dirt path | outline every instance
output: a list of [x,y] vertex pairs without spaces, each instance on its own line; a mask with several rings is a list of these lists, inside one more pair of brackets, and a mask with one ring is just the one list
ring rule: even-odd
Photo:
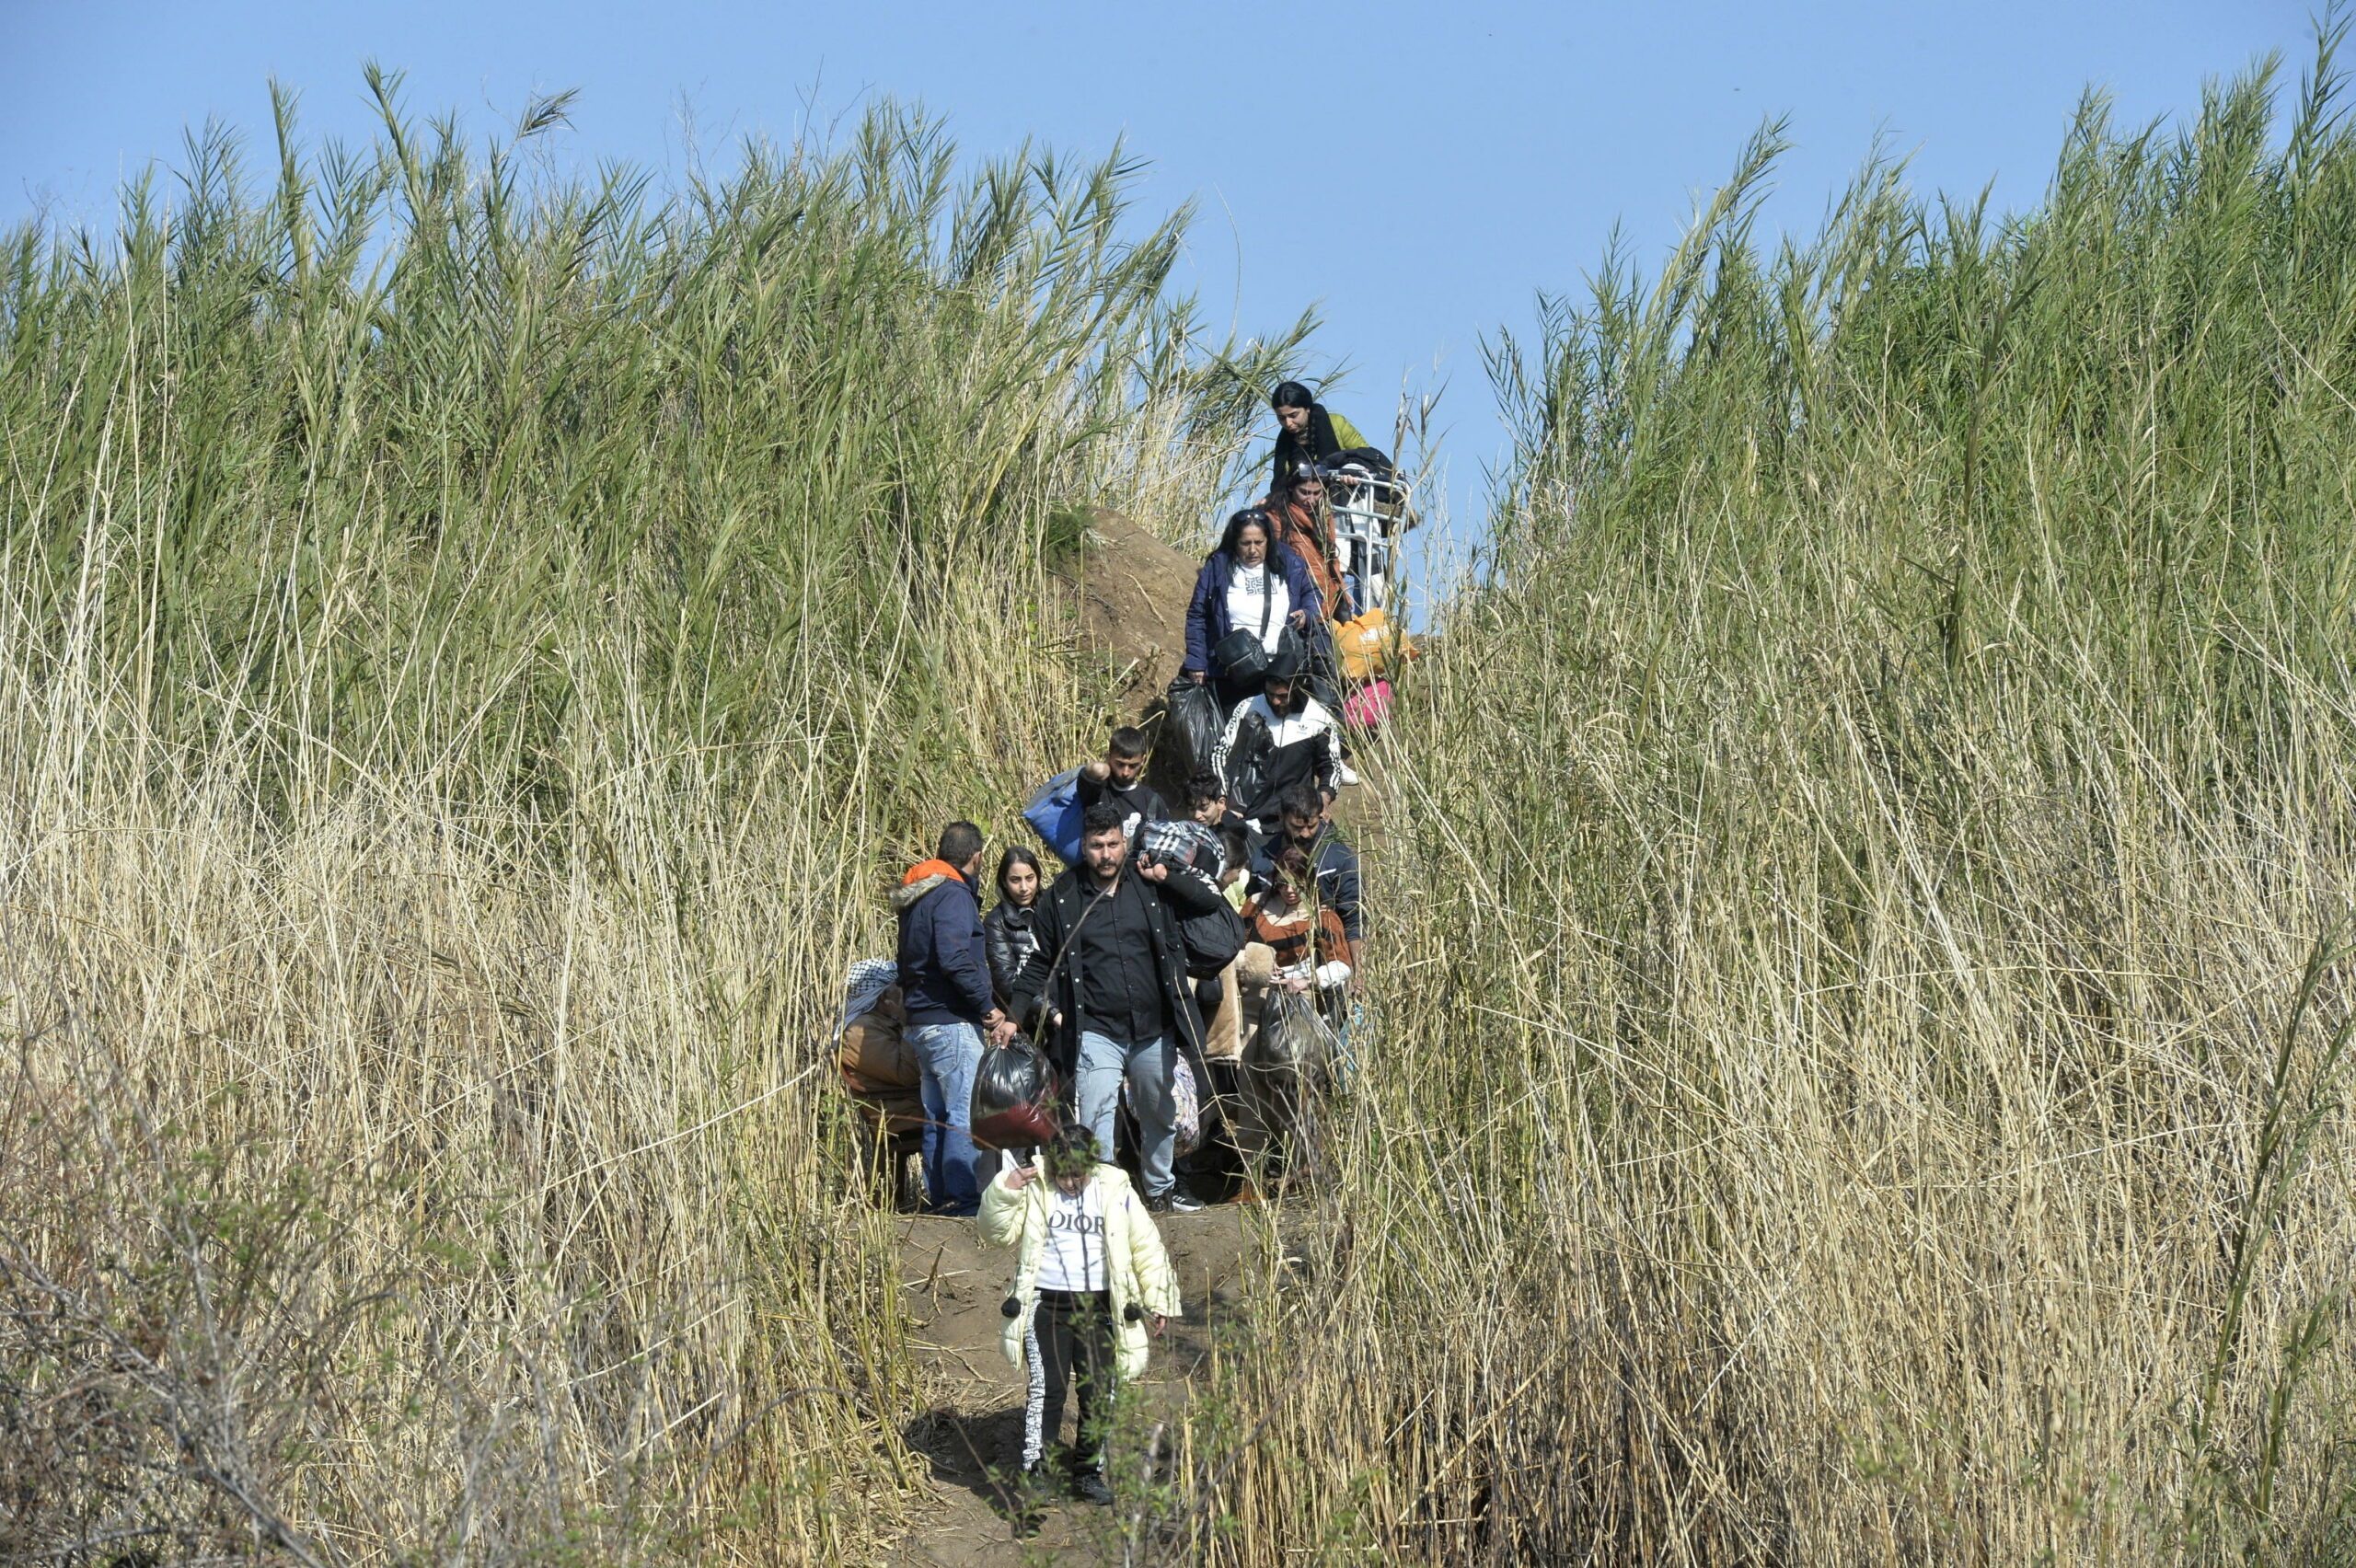
[[[935,1493],[917,1528],[888,1561],[904,1568],[992,1568],[1101,1562],[1107,1531],[1116,1527],[1105,1511],[1070,1501],[1050,1510],[1035,1538],[1018,1539],[1007,1514],[1003,1489],[994,1478],[1019,1464],[1024,1400],[1023,1375],[1006,1362],[999,1347],[1002,1300],[1011,1266],[1011,1253],[981,1246],[974,1221],[912,1217],[903,1220],[903,1288],[931,1383],[930,1407],[905,1433],[911,1447],[930,1460]],[[1185,1400],[1187,1384],[1208,1355],[1212,1326],[1240,1304],[1245,1287],[1247,1251],[1271,1244],[1273,1211],[1252,1205],[1229,1205],[1157,1220],[1178,1275],[1186,1311],[1155,1348],[1152,1368],[1129,1392],[1157,1416]]]

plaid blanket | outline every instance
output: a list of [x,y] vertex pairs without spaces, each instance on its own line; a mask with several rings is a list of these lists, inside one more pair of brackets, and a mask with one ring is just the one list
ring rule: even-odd
[[1225,871],[1224,847],[1218,836],[1206,825],[1190,819],[1146,823],[1141,831],[1142,849],[1151,857],[1191,868],[1216,882]]

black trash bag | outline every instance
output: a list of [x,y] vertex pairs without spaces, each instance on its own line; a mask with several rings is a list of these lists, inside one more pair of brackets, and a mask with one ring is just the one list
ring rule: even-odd
[[1230,801],[1238,802],[1245,818],[1255,819],[1262,814],[1271,792],[1266,772],[1268,756],[1273,748],[1273,735],[1265,719],[1255,710],[1247,710],[1227,757],[1222,783]]
[[1329,1070],[1339,1053],[1339,1038],[1311,995],[1277,989],[1271,992],[1265,1007],[1260,1032],[1246,1056],[1265,1067],[1290,1070],[1316,1078]]
[[1237,1066],[1246,1113],[1256,1132],[1259,1156],[1271,1161],[1270,1173],[1280,1169],[1287,1177],[1311,1173],[1322,1164],[1318,1108],[1338,1051],[1338,1039],[1310,996],[1280,990],[1271,993],[1263,1010],[1261,1028],[1245,1045]]
[[1184,672],[1171,683],[1165,696],[1166,714],[1157,746],[1158,755],[1166,747],[1169,760],[1163,777],[1182,781],[1210,768],[1225,722],[1216,693],[1207,680],[1197,681]]
[[1032,1147],[1048,1143],[1058,1132],[1055,1075],[1038,1046],[1020,1035],[1006,1044],[987,1047],[976,1071],[970,1106],[970,1131],[976,1144],[993,1150]]

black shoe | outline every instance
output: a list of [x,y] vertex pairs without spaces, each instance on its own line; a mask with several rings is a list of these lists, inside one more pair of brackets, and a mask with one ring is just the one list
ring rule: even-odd
[[1114,1502],[1113,1492],[1101,1474],[1091,1470],[1080,1473],[1074,1479],[1073,1493],[1080,1500],[1092,1504],[1108,1506]]
[[1183,1188],[1174,1187],[1168,1192],[1149,1200],[1149,1212],[1158,1214],[1189,1214],[1202,1212],[1206,1205]]

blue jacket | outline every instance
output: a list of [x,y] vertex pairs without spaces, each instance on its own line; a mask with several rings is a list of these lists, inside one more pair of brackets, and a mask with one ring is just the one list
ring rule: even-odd
[[[1226,597],[1236,562],[1224,551],[1213,550],[1201,568],[1186,617],[1186,652],[1182,671],[1211,673],[1210,652],[1232,629]],[[1272,543],[1272,559],[1288,592],[1291,609],[1307,609],[1312,633],[1323,618],[1322,602],[1304,563],[1291,550]]]
[[890,899],[899,919],[898,975],[908,1024],[913,1027],[964,1022],[978,1027],[994,1004],[985,933],[975,889],[943,861],[928,860],[916,867]]

